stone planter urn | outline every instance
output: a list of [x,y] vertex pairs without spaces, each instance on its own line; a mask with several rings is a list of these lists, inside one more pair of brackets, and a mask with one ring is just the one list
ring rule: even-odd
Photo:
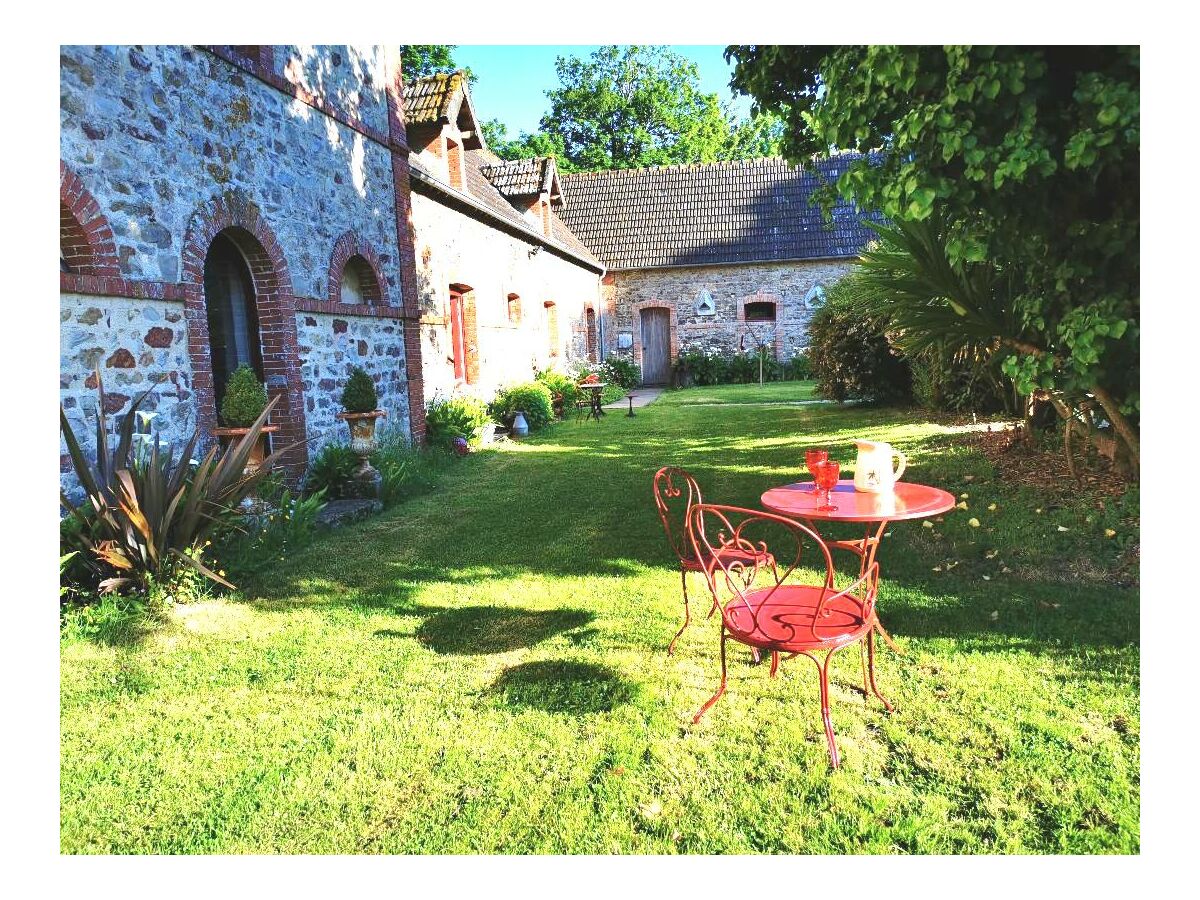
[[[257,471],[266,456],[266,436],[278,432],[280,426],[267,424],[260,429],[260,436],[252,447],[244,470],[245,474],[251,474]],[[244,436],[250,433],[250,428],[220,427],[214,429],[213,433],[219,440],[222,454],[228,453]]]
[[345,421],[350,431],[350,448],[359,458],[359,465],[353,474],[356,495],[366,499],[375,499],[379,497],[381,480],[379,472],[371,465],[369,457],[376,448],[375,432],[377,420],[386,416],[386,411],[377,409],[369,412],[358,413],[342,412],[337,414],[337,418]]

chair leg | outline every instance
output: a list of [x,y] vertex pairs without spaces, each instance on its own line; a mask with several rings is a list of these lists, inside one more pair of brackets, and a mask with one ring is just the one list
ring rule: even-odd
[[681,576],[683,599],[685,614],[684,622],[670,643],[668,649],[668,656],[672,655],[677,641],[690,622],[690,607],[687,589],[686,574],[686,569],[681,569]]
[[834,731],[831,718],[829,704],[829,664],[836,650],[831,650],[827,654],[823,665],[818,664],[820,675],[820,696],[822,717],[832,766],[836,770],[840,765],[840,760],[836,745]]
[[717,691],[702,707],[696,714],[693,719],[693,724],[697,724],[705,713],[718,701],[725,691],[727,680],[726,651],[726,638],[724,626],[722,624],[720,652],[721,662],[721,674],[720,683]]
[[864,696],[864,702],[868,701],[870,696],[867,665],[866,652],[866,640],[860,642],[860,661],[862,672],[862,692]]
[[877,698],[881,700],[888,712],[893,712],[894,708],[879,690],[875,682],[874,661],[874,630],[868,631],[866,642],[867,646],[869,681],[871,690]]
[[780,660],[779,651],[772,651],[771,660],[770,677],[775,678],[777,674]]

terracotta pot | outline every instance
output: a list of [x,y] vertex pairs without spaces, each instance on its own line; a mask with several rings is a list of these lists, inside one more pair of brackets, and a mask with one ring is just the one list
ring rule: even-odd
[[[255,472],[261,465],[266,455],[266,435],[278,432],[281,427],[274,425],[265,425],[260,430],[260,436],[251,449],[244,472],[248,474]],[[245,436],[250,433],[250,428],[245,428],[218,427],[212,432],[218,439],[223,453],[227,452]]]

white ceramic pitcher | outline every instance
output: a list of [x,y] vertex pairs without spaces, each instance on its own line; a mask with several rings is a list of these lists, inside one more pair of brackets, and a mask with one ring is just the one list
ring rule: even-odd
[[[906,468],[907,460],[906,455],[885,442],[856,440],[858,454],[855,466],[854,486],[857,491],[871,493],[891,493]],[[899,456],[899,466],[893,470],[893,459]]]

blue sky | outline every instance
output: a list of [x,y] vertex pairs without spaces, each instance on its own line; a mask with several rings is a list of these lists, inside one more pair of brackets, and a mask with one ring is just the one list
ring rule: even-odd
[[[558,85],[554,66],[556,57],[562,55],[587,56],[597,49],[597,45],[459,45],[454,52],[456,63],[471,68],[477,77],[472,93],[477,115],[484,121],[497,118],[508,127],[510,135],[514,137],[522,131],[535,131],[548,105],[544,92]],[[723,60],[724,45],[672,46],[672,50],[691,59],[698,66],[702,87],[706,92],[717,93],[722,102],[731,101],[736,114],[747,117],[750,107],[749,97],[735,98],[728,85],[732,67]]]

